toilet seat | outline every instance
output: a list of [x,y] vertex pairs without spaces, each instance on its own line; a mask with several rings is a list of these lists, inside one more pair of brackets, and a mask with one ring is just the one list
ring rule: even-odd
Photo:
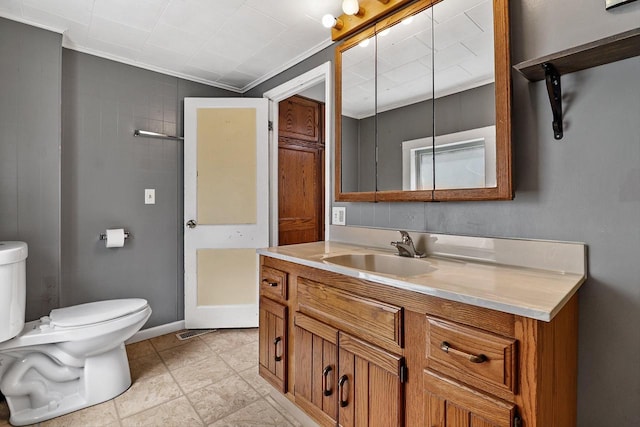
[[71,341],[80,341],[104,335],[120,329],[130,323],[135,322],[139,319],[146,319],[152,311],[146,300],[134,298],[106,301],[102,301],[57,309],[52,310],[50,315],[37,320],[26,323],[22,331],[15,337],[7,341],[0,342],[0,351],[13,349],[15,351],[31,346]]
[[94,302],[67,307],[52,310],[48,316],[50,326],[58,328],[79,327],[103,322],[115,319],[141,310],[147,306],[147,301],[143,299],[135,298],[129,299],[119,299]]

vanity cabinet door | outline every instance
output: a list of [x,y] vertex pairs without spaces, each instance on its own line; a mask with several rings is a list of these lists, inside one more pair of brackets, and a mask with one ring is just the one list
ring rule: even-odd
[[347,427],[356,426],[377,427],[404,426],[404,386],[403,382],[404,370],[404,359],[398,356],[341,332],[339,336],[339,374],[337,387],[339,411],[339,426]]
[[516,413],[514,404],[495,398],[429,371],[425,371],[423,379],[426,425],[432,427],[516,427]]
[[338,330],[297,312],[295,319],[295,368],[294,387],[295,402],[314,417],[321,425],[335,426],[337,417],[337,383],[338,355],[337,344]]
[[282,393],[286,393],[287,355],[287,307],[281,304],[264,297],[260,297],[259,324],[259,373],[264,378]]

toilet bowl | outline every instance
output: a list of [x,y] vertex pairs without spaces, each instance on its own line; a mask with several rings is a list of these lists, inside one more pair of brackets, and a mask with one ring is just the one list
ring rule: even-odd
[[[24,267],[27,251],[23,242],[0,242],[0,305],[0,370],[0,390],[5,397],[10,411],[10,422],[16,426],[33,424],[112,399],[126,390],[132,384],[124,342],[139,330],[150,316],[151,310],[146,300],[137,298],[100,301],[52,310],[50,314],[38,320],[24,323],[25,280]],[[16,324],[24,326],[20,329],[16,329]]]

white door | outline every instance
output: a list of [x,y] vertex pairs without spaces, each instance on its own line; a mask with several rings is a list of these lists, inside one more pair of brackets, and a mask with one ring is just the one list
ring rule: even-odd
[[268,105],[266,99],[237,98],[184,98],[184,210],[185,326],[192,329],[209,328],[256,327],[258,323],[258,259],[255,249],[268,246]]

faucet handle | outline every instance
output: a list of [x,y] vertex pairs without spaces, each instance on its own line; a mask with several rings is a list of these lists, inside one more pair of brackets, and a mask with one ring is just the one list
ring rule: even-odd
[[403,243],[407,243],[411,241],[413,241],[412,240],[408,232],[401,230],[399,230],[400,235],[401,233],[402,241]]

